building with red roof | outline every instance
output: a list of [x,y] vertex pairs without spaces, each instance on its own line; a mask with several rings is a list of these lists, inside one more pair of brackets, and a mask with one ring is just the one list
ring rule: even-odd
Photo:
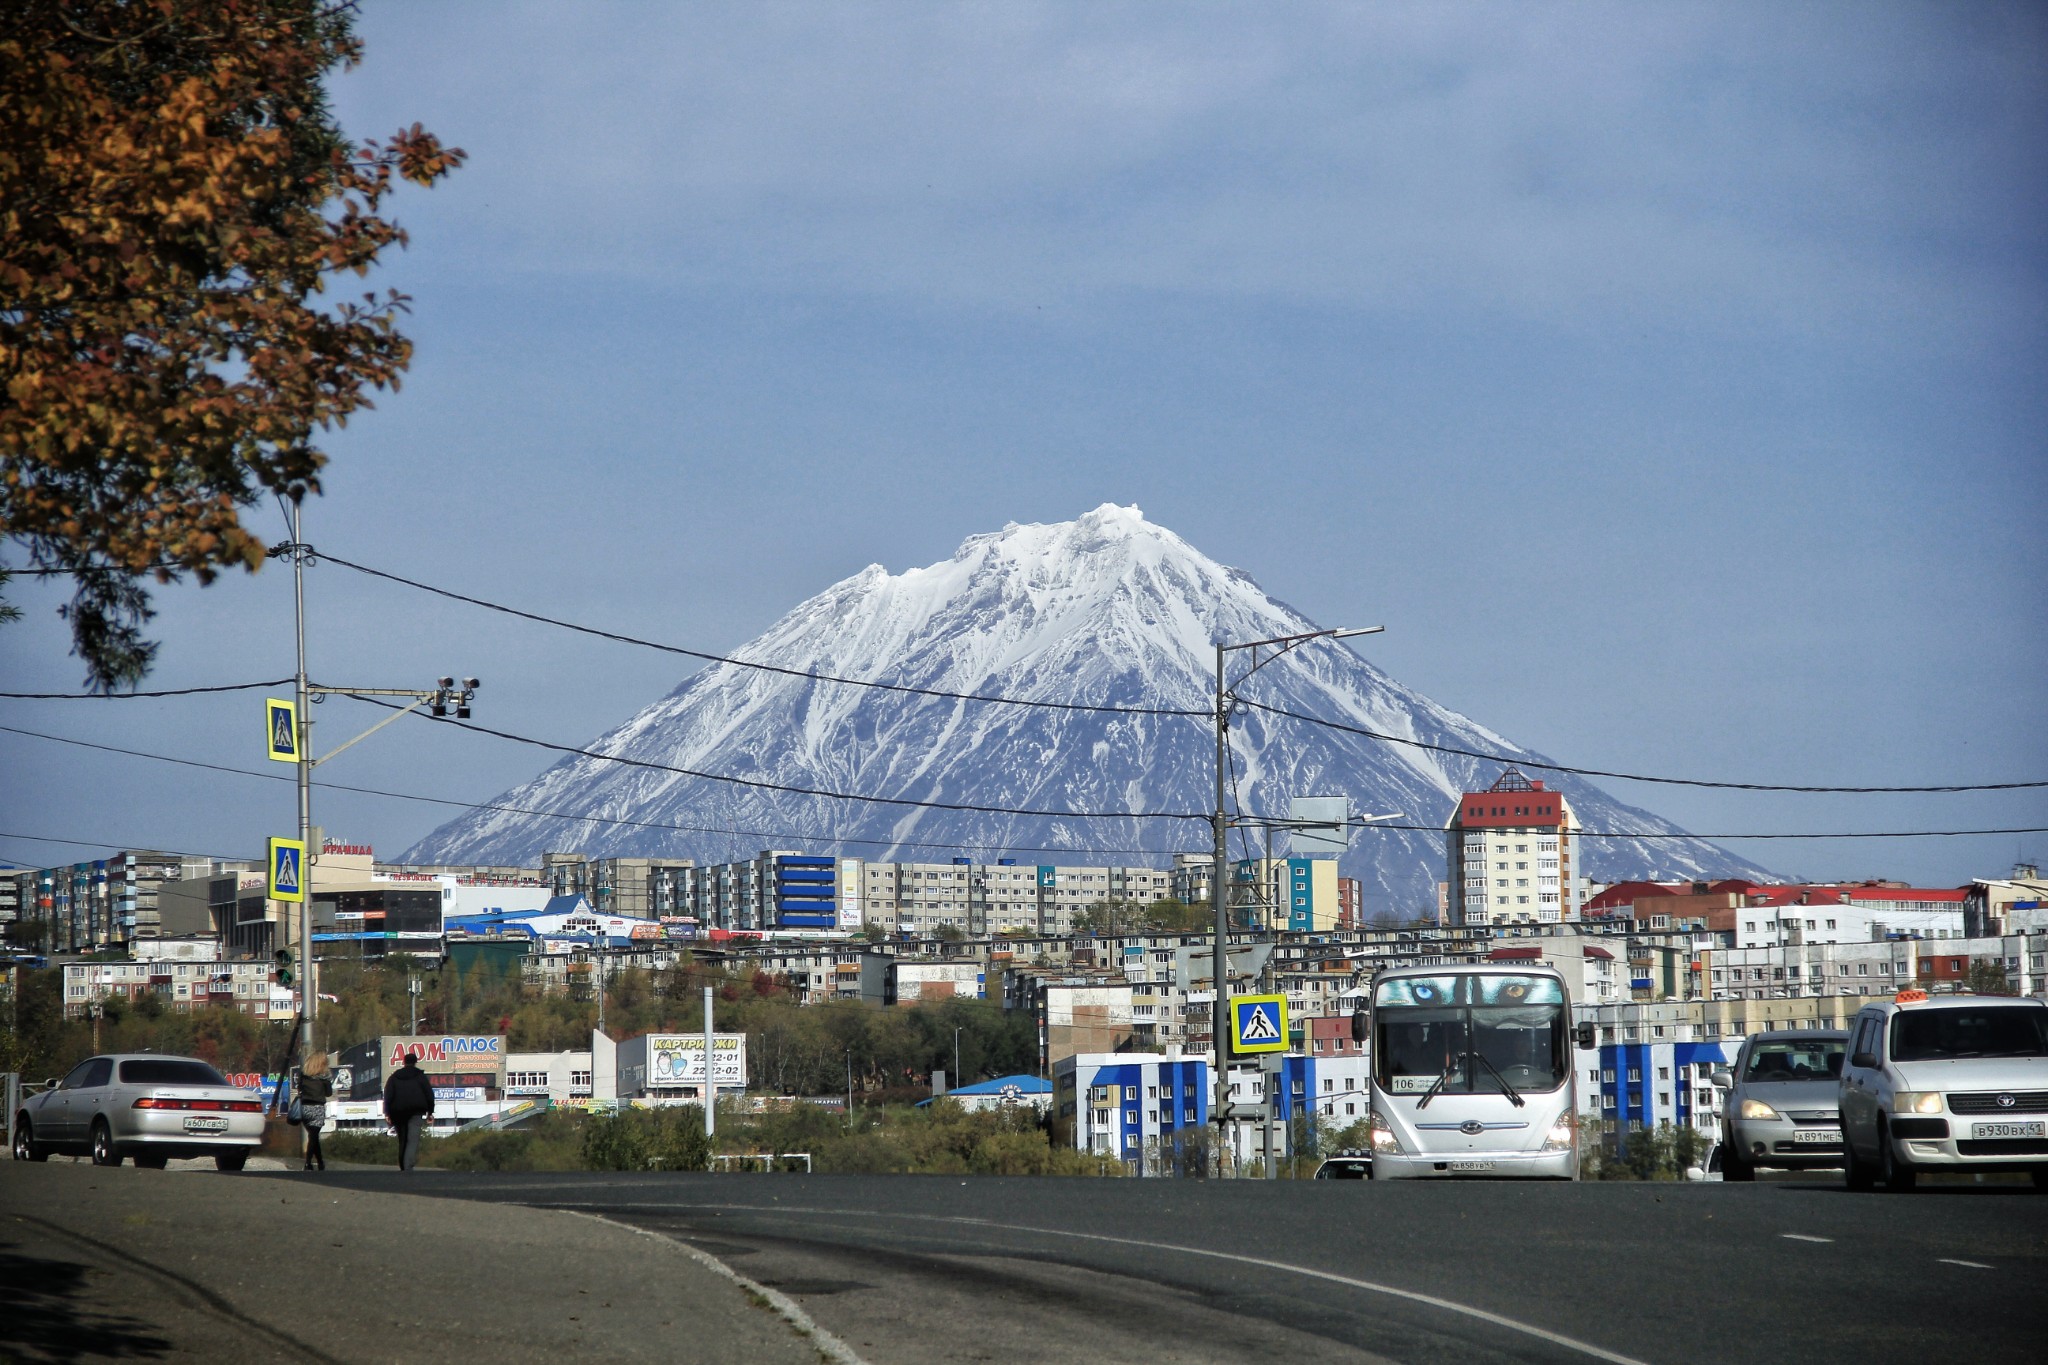
[[1448,824],[1449,909],[1454,926],[1560,923],[1578,920],[1581,915],[1579,825],[1563,795],[1509,766],[1489,789],[1462,794]]

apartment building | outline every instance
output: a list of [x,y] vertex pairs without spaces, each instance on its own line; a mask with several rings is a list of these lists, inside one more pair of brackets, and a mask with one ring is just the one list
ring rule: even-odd
[[84,1018],[88,1005],[102,1005],[115,998],[131,1006],[153,996],[168,1012],[185,1013],[197,1008],[226,1007],[263,1019],[292,1017],[294,1006],[290,991],[273,991],[270,963],[254,961],[212,961],[146,961],[71,963],[63,965],[63,1007],[66,1018]]
[[1454,925],[1546,924],[1575,921],[1580,917],[1582,864],[1579,851],[1578,823],[1563,795],[1511,767],[1486,791],[1462,794],[1447,827],[1450,913]]

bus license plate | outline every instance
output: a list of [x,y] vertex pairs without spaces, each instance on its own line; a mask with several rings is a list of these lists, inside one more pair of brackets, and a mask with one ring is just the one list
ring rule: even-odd
[[202,1133],[213,1134],[226,1133],[229,1123],[225,1118],[205,1117],[189,1117],[184,1120],[184,1130],[189,1133]]
[[1840,1144],[1843,1140],[1842,1131],[1838,1128],[1808,1128],[1795,1131],[1794,1138],[1795,1143],[1815,1143]]
[[1453,1160],[1448,1163],[1448,1170],[1455,1172],[1474,1172],[1491,1171],[1495,1169],[1495,1163],[1490,1160],[1471,1160]]
[[1973,1128],[1973,1136],[1980,1139],[1989,1138],[2040,1138],[2048,1134],[2048,1121],[2032,1121],[2030,1122],[1976,1123]]

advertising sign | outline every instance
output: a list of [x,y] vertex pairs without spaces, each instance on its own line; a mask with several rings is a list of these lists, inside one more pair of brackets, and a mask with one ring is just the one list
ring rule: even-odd
[[385,1081],[402,1065],[406,1054],[417,1055],[419,1068],[428,1075],[438,1100],[484,1100],[503,1094],[506,1054],[504,1037],[497,1035],[386,1035],[379,1040],[380,1082]]
[[[704,1036],[700,1033],[680,1035],[651,1035],[647,1037],[648,1058],[647,1087],[652,1088],[670,1086],[700,1086],[704,1078]],[[713,1084],[721,1088],[744,1089],[747,1083],[746,1038],[744,1033],[714,1034]]]

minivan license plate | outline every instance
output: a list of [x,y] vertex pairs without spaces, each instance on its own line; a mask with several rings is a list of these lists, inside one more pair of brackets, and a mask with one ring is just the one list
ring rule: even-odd
[[224,1118],[202,1117],[189,1117],[184,1120],[184,1130],[189,1133],[226,1133],[229,1122]]
[[1973,1136],[1980,1139],[1991,1138],[2038,1138],[2048,1135],[2048,1120],[2026,1122],[1976,1123],[1973,1128]]
[[1840,1128],[1809,1128],[1795,1130],[1794,1141],[1798,1143],[1816,1143],[1839,1144],[1843,1140]]
[[1448,1163],[1448,1169],[1455,1172],[1470,1172],[1491,1171],[1495,1169],[1495,1163],[1490,1160],[1453,1160]]

